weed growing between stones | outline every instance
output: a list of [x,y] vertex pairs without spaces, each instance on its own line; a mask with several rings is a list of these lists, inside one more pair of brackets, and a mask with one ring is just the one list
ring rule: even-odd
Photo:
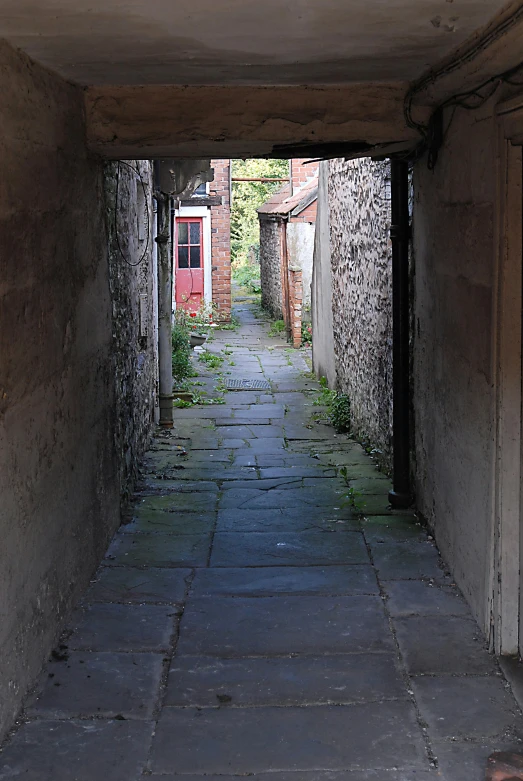
[[320,377],[320,389],[317,397],[312,404],[318,406],[322,406],[326,408],[325,417],[330,424],[334,427],[337,433],[350,433],[351,429],[351,413],[350,400],[347,395],[334,390],[329,389],[326,377]]
[[205,351],[199,354],[199,360],[204,363],[205,363],[207,367],[211,369],[215,369],[220,368],[224,361],[224,357],[210,352]]
[[271,323],[268,334],[271,337],[275,337],[279,336],[286,331],[285,321],[281,320],[276,320]]

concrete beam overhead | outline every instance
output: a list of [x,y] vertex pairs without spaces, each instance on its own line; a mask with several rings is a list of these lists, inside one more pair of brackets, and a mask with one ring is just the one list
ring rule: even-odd
[[391,142],[417,142],[417,133],[405,126],[403,106],[407,85],[403,83],[363,83],[336,87],[196,87],[164,86],[92,87],[85,90],[85,99],[88,145],[92,151],[106,158],[207,157],[278,156],[326,156],[331,149],[333,156],[347,154],[356,147]]

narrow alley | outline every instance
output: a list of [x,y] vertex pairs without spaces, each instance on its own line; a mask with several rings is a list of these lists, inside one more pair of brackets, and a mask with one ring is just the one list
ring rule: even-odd
[[[238,301],[234,312],[242,324],[238,331],[218,331],[208,349],[225,357],[223,378],[258,383],[258,390],[229,390],[223,403],[175,410],[175,430],[159,433],[146,457],[143,477],[132,518],[119,530],[92,585],[74,615],[0,760],[0,778],[33,781],[135,781],[146,777],[163,781],[251,777],[263,781],[428,781],[433,778],[460,781],[483,777],[486,757],[494,750],[518,748],[523,721],[513,696],[466,605],[442,567],[435,546],[412,514],[388,510],[388,482],[360,446],[316,419],[319,383],[311,379],[304,351],[293,350],[267,333],[268,327],[248,300]],[[203,370],[201,382],[210,384],[209,373]],[[349,489],[339,471],[345,466]]]

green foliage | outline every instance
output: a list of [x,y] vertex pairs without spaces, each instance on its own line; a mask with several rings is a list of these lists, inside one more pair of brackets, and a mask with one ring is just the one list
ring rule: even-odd
[[329,417],[333,426],[338,433],[348,433],[351,429],[351,414],[350,401],[347,395],[339,393],[336,393],[329,409]]
[[[258,216],[256,211],[272,194],[280,189],[286,183],[278,182],[233,182],[231,217],[231,248],[233,267],[247,263],[250,247],[254,250],[255,261],[259,256],[259,229]],[[247,160],[232,160],[232,177],[287,177],[289,173],[289,162],[285,160],[272,160],[249,159]],[[253,278],[259,278],[259,267],[258,263],[252,263],[257,272]]]
[[235,315],[231,315],[230,321],[226,323],[218,323],[216,330],[223,331],[235,331],[239,329],[240,323],[239,319]]
[[217,316],[217,308],[215,304],[208,304],[203,301],[197,311],[188,313],[187,323],[192,331],[201,334],[207,334],[210,328],[214,323]]
[[285,322],[282,320],[277,320],[272,322],[268,334],[269,336],[274,337],[281,335],[286,329]]
[[351,414],[350,401],[347,395],[328,388],[327,380],[324,376],[319,379],[320,387],[317,397],[313,402],[313,405],[326,407],[326,418],[338,433],[350,433],[351,429]]
[[182,384],[191,376],[193,376],[193,369],[190,358],[191,352],[189,340],[190,329],[187,320],[187,314],[181,309],[176,311],[175,316],[175,321],[172,330],[172,357],[173,379],[178,386]]
[[259,279],[260,275],[260,266],[248,261],[243,262],[239,261],[233,266],[233,278],[236,283],[242,286],[251,286],[253,280]]
[[303,346],[310,346],[312,343],[312,326],[310,322],[302,322],[301,332],[302,336],[302,342]]
[[320,389],[316,398],[313,402],[313,406],[324,406],[329,408],[336,395],[336,391],[330,390],[328,387],[327,380],[325,377],[321,377],[319,381],[320,385]]
[[172,402],[174,407],[183,409],[185,408],[189,408],[193,406],[193,402],[177,398]]
[[199,354],[199,360],[206,364],[208,368],[215,369],[213,368],[218,368],[222,365],[224,361],[223,357],[214,353],[208,352],[206,351]]

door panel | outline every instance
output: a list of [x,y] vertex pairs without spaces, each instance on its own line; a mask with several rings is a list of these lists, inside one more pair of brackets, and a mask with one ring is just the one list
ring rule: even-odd
[[204,291],[204,259],[203,236],[203,218],[190,218],[178,217],[176,221],[176,235],[174,265],[175,273],[175,299],[177,306],[181,306],[190,311],[197,311],[202,302]]

